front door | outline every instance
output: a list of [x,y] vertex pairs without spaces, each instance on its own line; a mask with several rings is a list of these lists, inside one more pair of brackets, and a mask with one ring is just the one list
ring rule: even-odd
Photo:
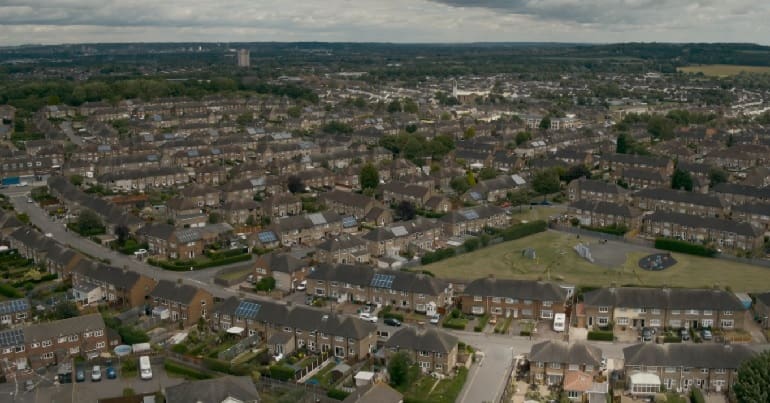
[[[594,317],[590,316],[588,318],[588,325],[589,327],[593,326],[593,318]],[[635,323],[635,320],[634,321]]]

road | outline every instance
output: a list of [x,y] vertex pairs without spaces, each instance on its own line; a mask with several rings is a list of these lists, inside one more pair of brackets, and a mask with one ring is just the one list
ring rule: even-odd
[[189,272],[180,272],[166,271],[104,247],[74,233],[65,230],[65,226],[60,222],[53,221],[48,214],[35,203],[27,203],[26,189],[17,187],[2,190],[4,194],[8,195],[17,213],[24,213],[28,215],[32,224],[36,226],[44,233],[50,233],[54,239],[63,244],[96,258],[109,260],[112,266],[125,268],[159,280],[168,280],[176,282],[180,278],[189,283],[211,292],[216,297],[225,298],[238,295],[238,291],[226,288],[213,283],[213,279],[217,272],[223,268],[246,265],[242,263],[237,263],[231,266],[225,266]]
[[64,133],[68,136],[69,140],[74,144],[78,146],[84,145],[84,141],[79,135],[75,134],[70,121],[66,121],[61,123],[60,127]]

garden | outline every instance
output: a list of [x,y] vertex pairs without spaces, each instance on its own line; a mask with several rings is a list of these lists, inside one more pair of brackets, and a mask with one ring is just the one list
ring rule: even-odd
[[23,257],[15,250],[0,252],[0,298],[21,298],[45,283],[51,282],[58,278],[56,274],[48,273],[36,266],[32,260]]

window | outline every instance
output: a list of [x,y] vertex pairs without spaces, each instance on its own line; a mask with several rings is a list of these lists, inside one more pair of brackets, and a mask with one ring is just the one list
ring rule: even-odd
[[96,348],[99,349],[104,348],[105,346],[105,342],[97,342],[96,344]]
[[650,322],[650,326],[653,327],[660,327],[661,325],[661,320],[659,319],[651,319]]
[[605,306],[601,306],[603,307],[599,307],[599,312],[602,313],[608,313],[609,309],[609,307]]
[[609,321],[609,318],[607,317],[599,317],[598,319],[597,317],[597,322],[600,326],[604,326],[608,325]]
[[549,319],[553,318],[553,311],[549,310],[545,310],[541,311],[541,318],[544,319]]
[[549,364],[549,368],[554,369],[561,369],[561,364],[557,362],[553,362]]
[[426,369],[430,369],[431,365],[431,363],[429,362],[422,362],[421,360],[420,365],[420,367]]
[[484,308],[481,306],[473,306],[472,309],[472,313],[478,315],[483,314],[484,312]]
[[654,315],[660,315],[661,311],[660,309],[654,308],[656,309],[652,309],[651,312]]
[[672,373],[676,372],[676,368],[674,367],[666,367],[665,370],[666,373]]
[[723,328],[727,328],[727,329],[735,327],[734,326],[734,320],[730,319],[725,319],[721,320],[721,327]]
[[579,369],[579,365],[574,364],[570,364],[568,368],[569,371],[578,371]]
[[537,365],[535,365],[539,368],[543,368],[544,367],[544,363],[542,362],[537,362]]
[[728,316],[729,316],[733,315],[733,311],[729,310],[725,310],[727,311],[723,311],[723,315]]
[[69,349],[69,353],[72,354],[78,354],[80,350],[79,347],[76,346]]
[[292,328],[290,327],[284,327],[283,330],[285,332],[292,332]]
[[439,352],[437,352],[436,354],[435,352],[435,357],[437,358],[441,358],[442,356],[443,355]]
[[581,396],[582,392],[578,391],[568,391],[568,398],[571,399],[579,399]]
[[530,305],[532,304],[532,300],[524,300],[524,304],[526,305]]
[[552,301],[543,301],[542,304],[543,307],[551,307],[552,305]]
[[345,338],[341,336],[335,336],[335,341],[338,342],[344,342],[345,340]]
[[45,360],[48,359],[53,359],[54,357],[54,353],[52,352],[48,352],[41,355],[41,359]]
[[37,348],[41,345],[38,343],[32,343],[30,347],[31,348]]
[[703,374],[707,374],[709,373],[709,369],[707,368],[701,368],[700,372]]
[[628,325],[629,323],[629,319],[625,317],[620,317],[616,319],[618,320],[617,321],[618,325]]
[[501,302],[501,298],[499,297],[493,297],[492,300],[493,303],[499,303]]
[[505,303],[508,304],[512,304],[514,303],[514,299],[510,298],[505,298]]
[[435,364],[435,369],[438,370],[443,370],[443,365],[441,364]]
[[57,341],[58,344],[61,344],[66,343],[67,339],[67,337],[65,336],[63,337],[59,337]]
[[712,311],[710,310],[704,310],[703,313],[704,316],[710,316],[712,315]]
[[680,310],[672,310],[671,313],[673,315],[680,315]]
[[722,368],[717,368],[714,370],[715,374],[724,374],[726,373],[726,369]]
[[421,357],[427,357],[429,356],[429,352],[425,351],[420,351],[419,354]]
[[48,347],[52,345],[52,341],[50,340],[45,340],[43,341],[42,342],[42,347]]
[[484,299],[483,298],[482,296],[474,296],[474,302],[480,302]]

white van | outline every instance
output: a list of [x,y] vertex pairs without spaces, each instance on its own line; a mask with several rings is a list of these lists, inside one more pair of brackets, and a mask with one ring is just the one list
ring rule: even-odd
[[140,378],[143,380],[148,380],[152,379],[152,371],[149,356],[141,356],[139,360]]
[[553,330],[557,332],[561,332],[565,331],[566,325],[566,315],[563,313],[557,313],[554,315]]

